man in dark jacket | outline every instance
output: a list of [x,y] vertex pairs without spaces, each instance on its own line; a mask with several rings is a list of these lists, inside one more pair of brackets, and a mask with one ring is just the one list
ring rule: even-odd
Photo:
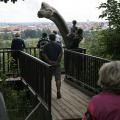
[[17,64],[17,60],[19,56],[18,57],[18,52],[17,51],[19,50],[23,50],[25,48],[25,44],[23,40],[20,38],[20,34],[18,33],[16,33],[14,38],[13,38],[11,46],[11,50],[13,50],[12,55],[13,59],[14,59],[16,64]]
[[44,46],[48,43],[49,43],[49,41],[47,37],[47,33],[43,32],[45,33],[42,33],[42,37],[38,42],[37,46],[39,49],[43,49]]
[[43,47],[47,44],[49,43],[48,36],[47,38],[47,33],[43,32],[42,34],[42,38],[38,41],[37,45],[37,49],[38,47],[40,51],[39,52],[40,59],[44,61],[43,54],[42,56]]

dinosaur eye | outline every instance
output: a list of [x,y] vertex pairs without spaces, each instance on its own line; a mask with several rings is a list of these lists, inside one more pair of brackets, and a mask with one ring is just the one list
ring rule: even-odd
[[44,9],[45,7],[46,6],[42,3],[41,7]]

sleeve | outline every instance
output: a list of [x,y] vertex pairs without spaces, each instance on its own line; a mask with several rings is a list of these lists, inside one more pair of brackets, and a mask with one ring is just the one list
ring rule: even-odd
[[37,44],[37,48],[40,48],[40,39]]

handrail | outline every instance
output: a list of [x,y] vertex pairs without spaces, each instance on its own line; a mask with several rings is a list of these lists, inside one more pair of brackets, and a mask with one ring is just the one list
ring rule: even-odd
[[[31,48],[25,48],[27,49],[25,50],[30,49],[31,52],[29,54],[24,52],[22,51],[15,51],[19,53],[16,54],[19,54],[19,63],[17,67],[21,77],[22,77],[22,80],[34,94],[39,101],[40,104],[39,109],[43,109],[41,110],[44,112],[40,113],[43,118],[43,115],[45,119],[41,118],[39,119],[44,120],[50,120],[52,119],[51,110],[51,84],[52,74],[51,65],[50,65],[31,55],[34,49],[38,55],[39,54],[39,50],[38,49],[33,47],[33,49]],[[0,49],[0,71],[6,74],[10,72],[11,72],[11,54],[13,51],[9,48],[3,48],[5,49]],[[13,74],[15,74],[14,72],[17,70],[13,71]]]
[[[19,61],[20,75],[22,76],[23,80],[28,86],[28,88],[32,89],[32,90],[37,97],[40,102],[44,108],[44,110],[45,108],[49,117],[50,117],[49,120],[52,118],[51,113],[51,84],[52,74],[52,70],[51,65],[48,64],[31,55],[29,55],[29,54],[22,51],[20,51],[19,56]],[[48,120],[47,118],[46,120]]]
[[[11,53],[14,51],[10,49],[12,48],[0,48],[0,72],[2,72],[6,74],[15,74],[13,73],[12,73],[11,68],[11,64],[12,58]],[[36,47],[28,47],[24,49],[24,51],[38,58],[40,58],[40,53],[38,48]]]
[[93,56],[85,54],[70,50],[65,49],[64,54],[64,60],[65,76],[70,79],[66,79],[73,82],[77,85],[87,89],[93,91],[93,93],[95,93],[99,92],[99,89],[101,89],[97,86],[98,74],[99,69],[103,63],[111,61],[109,60],[98,57]]

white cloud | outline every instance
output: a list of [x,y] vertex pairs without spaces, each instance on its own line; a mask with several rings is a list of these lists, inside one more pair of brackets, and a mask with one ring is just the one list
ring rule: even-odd
[[[94,21],[98,20],[98,16],[100,15],[100,10],[99,10],[95,7],[98,7],[100,3],[105,1],[107,0],[42,0],[45,2],[46,2],[52,6],[59,11],[59,12],[63,17],[66,21],[73,21],[71,20],[76,19],[78,21],[85,21],[89,19],[90,20]],[[10,2],[9,2],[6,4],[2,2],[0,2],[0,21],[5,22],[27,22],[38,21],[42,21],[46,19],[41,19],[37,17],[37,13],[41,6],[42,1],[41,0],[27,0],[21,1],[23,0],[17,0],[19,1],[14,4]]]

